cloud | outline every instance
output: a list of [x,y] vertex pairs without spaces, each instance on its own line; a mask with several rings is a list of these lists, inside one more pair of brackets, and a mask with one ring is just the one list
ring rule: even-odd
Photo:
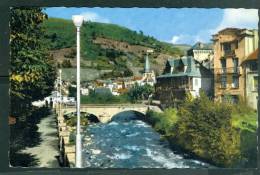
[[218,31],[228,27],[247,28],[257,28],[259,19],[258,14],[258,10],[256,9],[225,9],[224,12],[222,20],[215,30],[211,31],[214,32],[218,32]]
[[173,44],[184,44],[195,43],[199,41],[202,42],[206,41],[199,35],[200,34],[195,35],[181,34],[179,35],[174,35],[170,41],[167,41]]
[[170,43],[175,44],[177,44],[181,37],[182,36],[173,36],[170,42]]
[[105,23],[109,23],[110,21],[106,18],[103,17],[96,13],[92,12],[84,12],[80,14],[83,16],[85,21],[100,22]]
[[187,35],[188,34],[180,34],[174,35],[170,41],[167,41],[173,44],[181,44],[185,43],[189,44],[193,44],[199,41],[204,42],[210,42],[211,36],[221,30],[228,27],[242,28],[246,28],[250,29],[254,28],[258,28],[258,23],[259,19],[258,14],[258,10],[256,9],[225,9],[223,13],[223,17],[219,23],[215,28],[203,28],[195,33]]

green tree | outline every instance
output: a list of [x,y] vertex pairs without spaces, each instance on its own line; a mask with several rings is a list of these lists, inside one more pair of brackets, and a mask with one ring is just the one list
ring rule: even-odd
[[152,85],[146,84],[142,86],[137,84],[137,83],[129,90],[128,95],[129,97],[132,102],[136,102],[140,100],[146,100],[148,99],[150,95],[154,93],[154,87],[150,86]]
[[10,37],[11,59],[11,67],[10,78],[11,88],[10,92],[11,100],[11,115],[17,117],[24,120],[26,115],[30,114],[31,102],[37,100],[43,99],[45,96],[49,95],[53,88],[56,74],[53,61],[50,56],[47,52],[44,46],[42,37],[44,32],[40,24],[47,18],[47,14],[43,13],[41,8],[30,8],[24,7],[22,8],[11,8],[11,15],[10,26],[11,32]]
[[175,136],[178,143],[188,150],[203,158],[207,159],[221,166],[230,167],[236,163],[240,158],[240,136],[239,132],[232,127],[232,120],[231,116],[232,108],[228,103],[224,103],[216,102],[209,100],[207,96],[203,93],[201,93],[200,97],[192,100],[188,98],[186,100],[178,110],[178,116],[180,116],[175,129]]

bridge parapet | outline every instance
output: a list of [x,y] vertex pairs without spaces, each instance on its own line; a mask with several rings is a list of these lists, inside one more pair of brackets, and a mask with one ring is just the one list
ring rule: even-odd
[[[114,116],[119,113],[129,111],[136,111],[141,113],[145,115],[148,109],[151,109],[157,111],[155,112],[159,112],[161,111],[159,107],[155,106],[151,106],[140,104],[110,104],[106,105],[102,104],[98,105],[91,104],[89,105],[82,105],[81,108],[81,112],[84,112],[92,114],[98,117],[99,120],[103,123],[105,123],[111,120],[113,116]],[[64,114],[67,114],[72,112],[76,112],[76,108],[75,106],[73,107],[69,106],[71,107],[66,107],[62,109]]]

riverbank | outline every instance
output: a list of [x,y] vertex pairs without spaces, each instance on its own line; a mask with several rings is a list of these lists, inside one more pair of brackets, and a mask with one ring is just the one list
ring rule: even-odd
[[253,110],[243,104],[244,103],[239,104],[219,103],[210,101],[204,97],[184,102],[186,103],[178,109],[172,108],[168,108],[161,114],[150,111],[148,111],[145,121],[151,125],[156,131],[160,133],[162,137],[168,140],[174,151],[178,150],[185,153],[190,157],[205,161],[218,167],[239,168],[252,168],[256,167],[256,145],[257,141],[256,132],[257,115]]

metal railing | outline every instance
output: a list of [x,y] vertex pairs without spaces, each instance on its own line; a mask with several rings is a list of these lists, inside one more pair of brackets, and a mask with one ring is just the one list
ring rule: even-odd
[[224,50],[223,54],[221,55],[225,57],[231,56],[234,56],[235,54],[235,50]]
[[226,74],[230,73],[235,74],[240,74],[240,68],[238,67],[231,67],[227,68],[215,68],[214,71],[216,74]]

